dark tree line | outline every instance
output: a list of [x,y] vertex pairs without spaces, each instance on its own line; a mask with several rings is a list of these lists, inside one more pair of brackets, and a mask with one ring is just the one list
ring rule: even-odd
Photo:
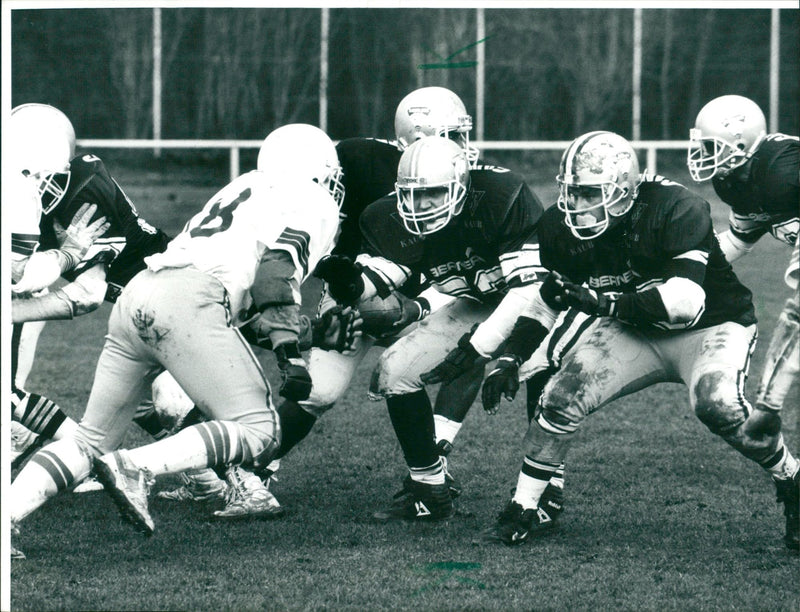
[[[243,9],[163,8],[162,13],[163,138],[260,138],[278,124],[296,121],[318,123],[320,9]],[[629,9],[485,9],[485,138],[492,140],[565,140],[585,130],[603,128],[631,135],[633,11]],[[152,136],[152,9],[39,9],[12,11],[12,105],[35,101],[52,103],[68,113],[81,138],[147,138]],[[476,12],[469,9],[340,9],[330,10],[328,128],[333,138],[361,135],[391,136],[394,107],[406,92],[423,85],[443,85],[458,92],[474,115],[475,99]],[[642,139],[683,139],[701,104],[717,95],[736,93],[753,98],[767,113],[769,106],[770,9],[645,9],[643,16],[642,86]],[[800,63],[798,10],[781,10],[779,130],[797,135]],[[429,67],[447,62],[451,68]]]

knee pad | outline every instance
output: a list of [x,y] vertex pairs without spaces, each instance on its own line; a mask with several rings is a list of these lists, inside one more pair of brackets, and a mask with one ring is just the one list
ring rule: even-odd
[[194,402],[187,395],[169,372],[164,371],[154,380],[151,387],[153,407],[162,426],[168,430],[177,430],[185,417],[194,406]]
[[375,402],[386,397],[398,395],[406,395],[421,390],[423,386],[418,373],[414,372],[414,379],[408,373],[408,363],[401,349],[399,351],[396,343],[382,354],[371,375],[368,397]]
[[750,412],[750,407],[740,392],[736,382],[727,372],[719,370],[712,370],[702,374],[697,378],[692,394],[695,403],[694,410],[697,417],[713,434],[723,435],[734,430],[745,421]]

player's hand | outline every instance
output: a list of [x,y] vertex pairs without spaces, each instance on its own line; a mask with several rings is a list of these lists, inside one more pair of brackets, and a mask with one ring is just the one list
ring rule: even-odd
[[301,356],[296,343],[279,344],[274,350],[282,381],[279,391],[279,395],[292,401],[302,401],[309,398],[312,387],[312,380],[305,363]]
[[563,285],[559,287],[558,280],[567,281],[566,277],[561,276],[556,272],[550,272],[545,278],[540,288],[540,295],[543,301],[553,310],[562,311],[567,309],[567,305],[562,302],[562,289]]
[[574,283],[559,274],[555,280],[558,291],[556,302],[594,316],[613,316],[616,304],[616,302],[603,294],[598,294],[596,291]]
[[398,293],[398,297],[400,302],[401,312],[400,318],[392,325],[391,334],[396,334],[412,323],[420,321],[430,313],[430,306],[425,298],[415,299],[407,298]]
[[330,255],[321,259],[314,271],[314,275],[327,283],[330,295],[341,304],[352,306],[357,302],[364,290],[364,282],[361,275],[362,266],[352,261],[349,257],[341,255]]
[[509,401],[514,399],[519,389],[519,372],[520,360],[517,356],[510,354],[505,354],[498,359],[494,368],[485,379],[482,390],[482,402],[484,410],[489,414],[496,414],[502,397]]
[[84,203],[72,218],[69,226],[65,230],[58,220],[54,220],[53,227],[62,252],[70,259],[66,269],[74,268],[83,258],[93,243],[109,229],[110,224],[104,215],[90,223],[92,217],[97,210],[97,205],[88,203]]
[[311,322],[312,332],[312,345],[328,350],[333,350],[344,353],[353,352],[356,348],[356,344],[362,333],[361,329],[363,321],[358,311],[354,308],[337,306],[327,311]]
[[421,374],[421,381],[425,384],[449,383],[471,369],[479,363],[487,361],[487,359],[480,355],[470,342],[471,333],[467,333],[462,336],[458,343],[458,346],[449,353],[441,363],[428,372]]
[[400,310],[400,316],[390,327],[387,331],[380,333],[377,337],[384,338],[391,337],[399,333],[408,326],[423,319],[430,314],[430,306],[425,298],[413,299],[407,297],[399,293],[394,293],[398,299]]

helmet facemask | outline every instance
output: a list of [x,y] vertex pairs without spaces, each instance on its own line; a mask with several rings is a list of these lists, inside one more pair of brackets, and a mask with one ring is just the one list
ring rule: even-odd
[[637,196],[640,179],[638,161],[630,144],[620,136],[609,132],[592,132],[573,141],[563,155],[557,180],[559,188],[558,208],[565,213],[565,222],[575,237],[583,240],[591,240],[602,234],[630,211]]
[[462,212],[468,191],[469,181],[468,163],[462,149],[452,141],[434,135],[415,142],[404,152],[398,165],[398,175],[396,185],[397,209],[407,231],[413,234],[422,236],[434,233],[448,225],[451,220]]
[[[630,189],[611,182],[602,183],[597,185],[569,184],[560,181],[560,190],[557,205],[565,214],[565,222],[575,236],[583,240],[593,239],[603,233],[612,225],[614,220],[622,217],[630,210],[634,198],[630,196]],[[579,205],[581,200],[595,203]]]
[[751,100],[737,95],[727,95],[716,98],[705,105],[698,114],[694,126],[689,132],[690,144],[687,154],[687,165],[691,178],[696,182],[708,181],[715,176],[725,177],[748,161],[766,135],[766,121],[761,109]]
[[[406,186],[397,185],[398,208],[406,228],[410,233],[422,236],[437,232],[448,224],[452,218],[460,214],[463,208],[467,188],[454,180],[443,186],[413,185],[414,181],[406,181]],[[432,199],[439,202],[431,205]]]
[[55,172],[43,175],[34,175],[37,182],[37,190],[41,201],[43,214],[47,214],[53,210],[60,202],[63,198],[69,186],[71,176],[71,172],[69,170],[61,172]]

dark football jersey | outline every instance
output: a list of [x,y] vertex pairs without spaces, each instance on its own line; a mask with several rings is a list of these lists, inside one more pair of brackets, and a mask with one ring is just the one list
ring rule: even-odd
[[395,189],[398,163],[402,153],[395,144],[387,141],[369,138],[351,138],[340,141],[336,147],[340,164],[343,170],[343,184],[345,188],[345,197],[341,209],[342,217],[340,234],[333,250],[334,254],[347,255],[354,259],[361,249],[361,234],[358,223],[360,215],[368,205]]
[[[364,253],[380,257],[413,273],[421,273],[441,292],[456,296],[467,296],[490,302],[498,302],[510,287],[534,282],[543,271],[539,261],[537,225],[543,211],[540,201],[518,175],[504,168],[483,166],[470,172],[471,183],[462,212],[439,231],[425,236],[417,236],[407,231],[397,209],[397,200],[394,194],[382,198],[368,207],[362,215],[360,225],[364,240]],[[397,278],[393,271],[377,270],[370,277],[379,289],[392,290]]]
[[[732,320],[746,326],[756,322],[751,292],[739,281],[723,254],[714,232],[708,203],[681,185],[658,176],[645,176],[632,211],[620,222],[593,240],[576,239],[564,222],[564,213],[554,206],[545,212],[539,224],[539,232],[542,264],[548,269],[557,271],[577,283],[584,283],[601,293],[626,293],[643,292],[664,283],[675,268],[674,258],[685,253],[697,253],[693,260],[708,258],[702,278],[693,278],[705,291],[705,310],[693,328],[704,328]],[[672,327],[666,321],[655,326],[663,329]]]
[[70,163],[71,176],[67,192],[54,210],[42,217],[40,224],[42,248],[59,248],[53,225],[56,219],[64,228],[68,227],[77,210],[85,203],[96,204],[97,208],[94,219],[104,216],[111,225],[105,234],[96,241],[76,268],[63,276],[72,281],[83,271],[101,261],[106,263],[108,289],[105,300],[113,302],[130,279],[145,267],[143,259],[147,256],[164,250],[170,239],[166,234],[152,226],[139,216],[133,204],[127,197],[99,158],[91,154],[83,154],[72,159]]
[[745,242],[753,243],[769,231],[776,238],[793,247],[800,226],[800,143],[797,137],[777,133],[768,135],[753,155],[750,162],[727,177],[715,177],[712,181],[718,197],[731,207],[730,224],[732,233]]

